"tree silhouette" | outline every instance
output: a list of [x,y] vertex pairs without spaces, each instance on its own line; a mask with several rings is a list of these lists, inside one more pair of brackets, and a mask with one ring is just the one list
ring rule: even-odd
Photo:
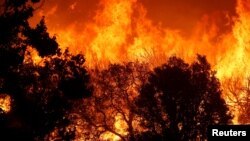
[[51,38],[47,32],[47,29],[44,22],[43,18],[36,28],[29,27],[28,19],[33,15],[34,10],[31,5],[40,1],[38,0],[33,0],[30,2],[27,0],[4,0],[3,4],[0,8],[0,69],[1,67],[0,75],[4,76],[8,72],[10,67],[14,68],[22,63],[24,58],[25,52],[28,46],[30,46],[38,50],[40,56],[52,55],[55,54],[58,48],[58,45],[55,40],[55,36]]
[[229,102],[229,106],[233,106],[232,107],[233,110],[237,110],[236,113],[238,113],[238,122],[242,124],[249,124],[250,122],[250,96],[249,98],[250,92],[250,79],[249,77],[245,78],[236,77],[232,77],[229,79],[225,80],[223,87],[224,92],[225,91],[227,98]]
[[[38,50],[40,55],[42,56],[55,54],[58,49],[58,45],[56,42],[54,37],[50,38],[44,23],[44,19],[42,19],[35,29],[29,26],[28,20],[33,14],[34,10],[31,5],[40,1],[38,0],[33,0],[30,2],[27,0],[4,0],[3,4],[0,8],[0,67],[0,79],[3,80],[4,85],[10,85],[7,83],[14,83],[16,75],[14,72],[18,70],[18,66],[22,64],[24,60],[24,56],[27,48],[29,45]],[[0,93],[8,93],[7,89],[2,88],[5,86],[1,86]]]
[[[146,81],[148,72],[148,68],[145,64],[133,63],[131,62],[123,65],[119,64],[114,64],[110,65],[107,69],[101,71],[97,70],[92,72],[92,79],[91,79],[94,89],[93,96],[90,98],[85,100],[80,107],[81,113],[81,118],[85,120],[86,125],[82,125],[91,128],[85,128],[89,133],[85,135],[87,141],[89,139],[88,136],[92,136],[91,140],[98,140],[103,139],[104,135],[109,133],[119,137],[122,140],[135,140],[135,136],[139,132],[134,123],[140,118],[135,114],[134,110],[135,106],[134,99],[138,95],[138,91],[141,85]],[[119,128],[118,125],[122,125]]]
[[175,57],[171,57],[168,62],[160,67],[155,68],[153,73],[149,77],[148,83],[142,86],[139,97],[138,98],[136,104],[139,108],[138,113],[143,119],[141,125],[148,129],[148,134],[143,134],[137,137],[141,140],[154,137],[160,140],[194,140],[198,138],[202,139],[206,139],[206,130],[208,125],[219,124],[225,124],[229,123],[232,117],[230,115],[225,102],[221,96],[220,84],[218,80],[215,76],[215,72],[211,70],[210,66],[204,56],[197,55],[197,61],[196,61],[190,65]]
[[[69,140],[74,138],[74,134],[73,131],[68,132],[67,128],[71,123],[69,116],[72,109],[72,104],[76,101],[86,97],[90,96],[91,92],[87,85],[89,82],[89,76],[84,66],[85,58],[81,55],[71,55],[67,50],[63,53],[61,53],[56,42],[55,37],[50,37],[44,22],[44,17],[41,21],[35,28],[29,26],[28,20],[32,15],[34,11],[32,4],[40,1],[38,0],[5,0],[0,10],[0,94],[6,94],[10,96],[12,100],[11,111],[8,113],[4,113],[0,107],[0,133],[2,139],[13,140],[44,140],[50,133],[58,130],[58,135],[61,140]],[[28,46],[36,49],[41,57],[46,57],[42,66],[37,65],[32,62],[24,62],[25,53]]]
[[56,39],[54,35],[52,38],[50,37],[48,31],[47,33],[47,28],[45,24],[44,17],[43,17],[38,25],[33,29],[28,27],[25,31],[24,33],[27,37],[26,41],[27,45],[29,45],[36,49],[41,57],[47,56],[50,55],[56,54],[57,48],[58,50],[58,45],[56,41],[54,40]]
[[[65,128],[70,125],[71,121],[69,116],[73,106],[72,106],[74,102],[90,96],[91,94],[91,88],[88,87],[90,77],[83,65],[84,61],[85,61],[82,55],[71,55],[67,52],[59,56],[51,58],[44,62],[44,66],[39,66],[32,64],[34,63],[20,65],[18,68],[19,71],[12,74],[15,74],[15,79],[7,79],[8,83],[3,87],[12,97],[13,101],[11,111],[8,115],[7,122],[2,122],[6,125],[1,126],[2,131],[6,136],[13,137],[21,137],[27,140],[26,138],[42,140],[52,132],[58,129],[58,138],[64,138],[71,138],[72,140],[74,133],[72,131],[67,133]],[[16,122],[18,124],[12,124]]]

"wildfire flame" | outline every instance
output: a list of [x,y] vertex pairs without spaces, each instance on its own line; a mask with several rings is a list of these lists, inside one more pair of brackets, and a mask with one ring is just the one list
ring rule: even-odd
[[8,113],[11,109],[11,97],[9,95],[5,94],[0,94],[0,109],[4,110],[3,111],[3,112]]
[[[54,26],[61,22],[50,19],[50,15],[55,15],[58,5],[54,6],[47,13],[43,10],[36,13],[47,16],[46,23],[50,33],[56,35],[61,48],[64,49],[68,47],[71,52],[76,53],[82,52],[85,55],[87,66],[92,67],[97,65],[106,66],[110,63],[118,63],[138,60],[150,62],[153,66],[157,66],[165,62],[167,56],[176,55],[190,62],[197,53],[206,55],[209,61],[218,72],[218,77],[222,79],[225,77],[229,77],[236,71],[242,70],[239,75],[245,74],[246,66],[244,64],[248,58],[249,34],[250,27],[249,26],[249,1],[244,1],[238,0],[236,10],[237,16],[233,17],[229,17],[227,12],[215,13],[208,15],[203,15],[201,19],[197,22],[195,27],[192,32],[188,37],[182,35],[180,30],[167,28],[155,23],[147,17],[147,11],[140,1],[134,0],[101,0],[93,17],[83,23],[72,23],[63,28]],[[226,24],[231,24],[232,30],[223,34],[219,33],[219,25],[216,24],[220,18],[225,19]],[[68,7],[71,7],[70,10],[76,10],[77,1]],[[231,65],[228,65],[229,61]]]
[[[247,63],[250,57],[249,48],[250,50],[250,0],[237,0],[235,7],[236,14],[232,16],[226,11],[217,11],[202,15],[200,19],[196,21],[194,27],[188,35],[183,34],[181,29],[166,27],[151,20],[147,15],[147,10],[140,0],[100,0],[99,4],[91,7],[96,11],[86,15],[90,18],[86,18],[82,12],[77,18],[79,20],[75,20],[73,15],[71,24],[63,25],[63,18],[70,20],[64,16],[53,20],[59,7],[58,4],[46,6],[46,2],[43,8],[37,10],[35,18],[45,15],[48,29],[51,34],[55,34],[62,50],[68,47],[71,52],[76,53],[84,53],[86,60],[86,66],[90,68],[97,67],[101,69],[106,67],[111,63],[119,63],[131,61],[136,61],[147,62],[154,67],[159,65],[165,63],[167,57],[174,55],[180,57],[189,62],[193,60],[197,53],[206,55],[208,60],[216,71],[218,77],[222,83],[233,76],[241,78],[242,82],[249,74],[249,68]],[[80,10],[80,7],[85,5],[76,0],[70,4],[68,2],[68,7],[64,4],[64,9],[69,12]],[[229,30],[221,31],[221,25],[228,27]],[[237,113],[233,113],[236,115],[233,123],[237,123]],[[91,2],[86,0],[85,7]],[[32,19],[31,23],[35,21],[37,19]],[[107,134],[105,140],[109,136],[113,136]],[[117,120],[116,124],[121,121]],[[111,137],[116,141],[115,137]]]

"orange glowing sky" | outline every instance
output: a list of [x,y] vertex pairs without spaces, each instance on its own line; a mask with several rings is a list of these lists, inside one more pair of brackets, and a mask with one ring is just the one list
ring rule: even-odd
[[[197,23],[204,15],[210,15],[221,12],[227,12],[231,16],[235,14],[235,6],[236,4],[235,0],[155,0],[157,1],[149,0],[142,0],[142,3],[147,7],[148,11],[148,17],[154,21],[158,22],[162,22],[162,25],[166,27],[180,29],[186,31],[191,32],[192,29]],[[221,23],[222,25],[227,23]]]
[[[222,18],[218,14],[226,12],[230,17],[236,15],[235,6],[236,8],[236,0],[138,0],[147,10],[147,17],[156,23],[156,24],[160,23],[163,27],[181,30],[185,34],[190,33],[199,20],[200,21],[204,15],[213,15],[217,14],[218,18]],[[99,7],[100,0],[52,0],[45,0],[42,6],[37,10],[35,15],[40,15],[34,19],[38,22],[38,17],[45,15],[49,24],[48,27],[51,28],[64,28],[70,25],[75,24],[79,25],[75,27],[82,27],[86,21],[92,21],[96,11]],[[218,19],[220,26],[225,30],[229,28],[225,26],[228,25],[228,21],[225,19]]]

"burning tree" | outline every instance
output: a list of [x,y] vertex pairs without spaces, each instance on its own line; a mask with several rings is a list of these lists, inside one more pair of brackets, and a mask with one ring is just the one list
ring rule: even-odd
[[[205,57],[199,55],[196,61],[190,65],[178,58],[172,56],[166,64],[156,68],[149,75],[149,69],[147,65],[138,63],[113,64],[104,70],[95,70],[91,72],[91,79],[84,65],[85,60],[82,54],[72,55],[67,50],[63,53],[59,50],[55,37],[50,37],[46,27],[44,17],[35,28],[31,27],[28,22],[34,11],[32,5],[40,0],[5,0],[0,10],[0,99],[4,99],[2,103],[7,103],[11,101],[11,110],[0,109],[0,133],[12,140],[16,137],[20,140],[69,140],[81,135],[84,140],[148,140],[183,140],[206,139],[206,127],[210,124],[228,124],[232,118],[224,101],[221,97],[220,84]],[[144,56],[148,49],[156,52],[157,60],[152,66],[159,64],[168,55],[182,50],[177,48],[187,43],[180,35],[174,32],[167,35],[160,27],[154,27],[150,20],[146,20],[146,12],[141,5],[134,1],[123,0],[117,3],[113,0],[103,7],[104,12],[95,18],[97,23],[92,26],[87,25],[87,32],[94,35],[87,34],[83,37],[90,37],[83,40],[88,47],[86,55],[90,59],[89,66],[97,61],[110,62],[108,58],[122,62],[120,58],[127,61],[135,60],[134,56]],[[42,65],[36,65],[32,59],[32,52],[29,52],[29,48],[36,51],[43,61]],[[248,111],[249,103],[245,101],[250,99],[245,98],[239,102],[240,106],[244,105],[242,112]],[[92,97],[85,99],[90,96],[92,90],[88,88],[89,83],[94,86],[94,93]],[[192,46],[188,49],[194,54],[193,49],[197,46]],[[138,9],[138,18],[136,13],[133,9]],[[245,89],[244,93],[248,94],[249,89]],[[181,43],[174,42],[178,38]],[[167,42],[166,48],[161,46]],[[123,56],[123,52],[128,53]],[[5,111],[10,111],[7,115]],[[228,38],[225,42],[232,39]]]
[[207,126],[213,124],[226,124],[231,123],[232,117],[226,104],[221,95],[220,83],[215,76],[215,72],[211,70],[210,66],[205,57],[198,55],[197,60],[190,65],[180,59],[172,56],[167,63],[160,67],[155,68],[149,75],[149,70],[146,66],[130,63],[123,65],[111,65],[107,70],[92,72],[92,81],[94,88],[94,95],[89,99],[85,99],[81,106],[78,112],[78,118],[84,121],[80,126],[84,126],[81,133],[84,133],[84,139],[97,140],[107,140],[111,139],[116,140],[144,140],[148,139],[157,140],[185,140],[198,138],[202,140],[207,138],[206,133]]
[[246,79],[238,78],[240,77],[233,78],[232,76],[232,78],[225,80],[223,87],[225,92],[226,98],[228,101],[228,105],[231,106],[232,110],[234,110],[236,114],[236,122],[242,124],[249,124],[250,122],[250,116],[249,118],[250,112],[250,97],[249,99],[250,91],[250,79],[248,76]]
[[80,107],[81,114],[81,118],[85,120],[85,124],[87,124],[89,128],[86,128],[85,136],[88,139],[98,139],[107,140],[111,139],[124,140],[135,140],[135,136],[139,133],[140,128],[138,127],[139,119],[138,115],[134,112],[136,108],[134,100],[138,95],[138,91],[142,83],[146,82],[147,77],[149,70],[146,64],[133,63],[128,63],[124,65],[115,64],[110,65],[108,69],[100,71],[98,70],[92,72],[92,81],[94,88],[94,92],[92,97],[84,101]]
[[167,63],[159,67],[155,68],[149,77],[148,83],[142,86],[139,97],[137,99],[136,105],[140,108],[138,113],[143,119],[141,125],[148,130],[147,134],[143,134],[139,137],[141,140],[151,138],[153,139],[157,137],[160,140],[194,140],[198,138],[202,139],[206,139],[206,130],[208,125],[219,124],[229,124],[232,118],[229,112],[229,110],[224,100],[222,99],[221,94],[220,84],[218,80],[215,76],[215,72],[211,70],[210,66],[205,57],[198,55],[197,61],[191,64],[192,65],[187,64],[180,59],[175,57],[170,58]]

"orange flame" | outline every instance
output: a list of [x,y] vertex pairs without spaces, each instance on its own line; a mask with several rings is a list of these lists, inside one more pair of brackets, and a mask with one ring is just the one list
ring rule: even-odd
[[[164,63],[167,57],[172,55],[176,55],[185,59],[186,60],[191,61],[196,53],[205,54],[218,71],[218,76],[221,78],[232,74],[236,64],[241,65],[243,63],[234,61],[245,55],[243,46],[246,45],[247,34],[241,31],[248,30],[248,10],[244,10],[244,6],[241,1],[238,2],[237,7],[237,12],[239,16],[238,20],[230,19],[226,22],[235,22],[232,32],[220,34],[216,23],[216,19],[228,17],[227,13],[222,13],[220,17],[215,18],[217,13],[213,15],[204,15],[202,19],[198,22],[194,29],[192,34],[188,37],[182,36],[179,30],[174,30],[169,28],[165,28],[158,24],[154,24],[151,20],[147,18],[147,12],[143,5],[135,0],[101,0],[99,7],[93,19],[81,24],[81,28],[75,26],[78,24],[71,24],[64,28],[55,28],[53,20],[48,18],[47,22],[49,33],[57,35],[57,39],[62,49],[69,47],[70,51],[76,53],[84,52],[87,62],[87,66],[92,67],[96,65],[106,66],[110,63],[118,63],[137,60],[142,61],[149,61],[154,66]],[[226,62],[234,62],[235,65],[231,65],[228,71],[223,71],[227,64]],[[56,12],[56,6],[47,12],[48,16]],[[238,53],[235,55],[230,55],[233,53]],[[73,3],[75,8],[76,3]]]
[[5,94],[0,94],[0,109],[1,109],[6,113],[10,112],[11,108],[11,97],[9,95]]
[[[119,63],[131,61],[136,61],[147,62],[154,67],[166,62],[167,57],[174,55],[180,57],[189,62],[192,61],[197,53],[206,55],[208,60],[217,72],[217,76],[222,82],[227,79],[233,76],[239,77],[243,80],[249,75],[249,71],[247,63],[249,61],[250,33],[250,0],[237,0],[236,9],[237,16],[230,16],[226,11],[218,12],[218,11],[204,15],[196,24],[189,36],[184,36],[180,30],[164,27],[160,24],[156,24],[147,17],[147,11],[143,4],[136,0],[101,0],[98,6],[98,10],[94,14],[93,19],[80,23],[75,23],[69,24],[62,28],[55,26],[61,21],[53,21],[50,15],[55,15],[58,5],[53,6],[47,13],[41,10],[38,14],[45,14],[49,31],[52,34],[56,34],[61,48],[64,49],[68,47],[71,52],[76,53],[83,53],[86,58],[86,65],[91,68],[97,66],[104,69],[110,63]],[[222,33],[218,24],[218,20],[224,20],[223,24],[229,26],[231,30]],[[73,2],[70,6],[69,10],[77,10],[77,2]],[[237,123],[237,113],[235,113],[236,117],[233,123]],[[106,135],[108,139],[113,135]]]

